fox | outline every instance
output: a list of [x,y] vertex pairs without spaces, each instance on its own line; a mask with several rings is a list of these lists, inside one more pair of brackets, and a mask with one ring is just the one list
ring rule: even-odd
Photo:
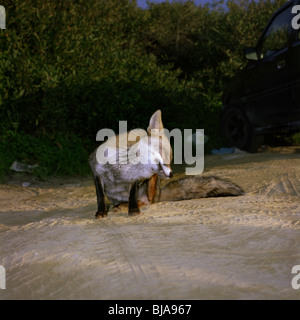
[[109,214],[105,202],[105,196],[112,203],[115,210],[128,205],[128,216],[135,216],[141,214],[140,208],[145,205],[149,205],[156,202],[165,201],[176,201],[200,198],[223,196],[239,196],[245,194],[244,190],[236,184],[228,180],[213,176],[186,176],[182,178],[171,180],[163,185],[161,179],[171,179],[173,175],[171,164],[173,153],[169,139],[164,133],[164,129],[161,110],[157,110],[150,118],[149,125],[146,131],[141,129],[136,129],[109,138],[94,150],[89,157],[89,164],[91,169],[96,191],[97,201],[97,210],[95,215],[96,219],[105,217]]

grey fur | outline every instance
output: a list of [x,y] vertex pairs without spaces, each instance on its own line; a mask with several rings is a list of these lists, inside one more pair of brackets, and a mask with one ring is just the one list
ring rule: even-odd
[[89,162],[93,175],[99,177],[105,194],[110,201],[116,206],[122,203],[128,202],[130,190],[135,181],[139,181],[139,200],[145,204],[149,204],[147,197],[147,179],[151,178],[151,176],[159,171],[159,166],[156,164],[151,165],[135,164],[108,164],[110,163],[99,165],[96,158],[97,149],[90,155]]
[[129,202],[129,214],[139,214],[139,208],[138,201],[149,205],[147,190],[149,179],[156,174],[166,178],[172,177],[173,175],[170,165],[172,150],[169,141],[164,133],[161,136],[160,132],[163,128],[161,116],[161,111],[158,110],[151,116],[147,132],[141,129],[136,129],[126,133],[121,133],[118,137],[113,136],[109,138],[96,149],[90,156],[89,161],[93,174],[97,196],[98,210],[95,217],[107,215],[104,202],[104,194],[116,206],[123,203]]
[[214,176],[186,176],[186,177],[168,182],[161,190],[159,201],[171,201],[192,199],[197,198],[201,198],[223,196],[239,196],[245,193],[241,187],[230,181]]

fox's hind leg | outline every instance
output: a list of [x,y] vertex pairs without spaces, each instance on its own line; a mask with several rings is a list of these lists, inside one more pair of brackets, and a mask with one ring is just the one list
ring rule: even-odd
[[139,191],[138,181],[134,182],[131,188],[129,198],[129,210],[128,212],[130,216],[134,216],[140,214],[140,212],[138,204],[138,189]]
[[159,175],[155,174],[148,180],[147,190],[147,194],[149,202],[152,203],[154,202],[155,197],[157,190],[157,180],[158,176]]
[[95,216],[96,218],[105,217],[107,216],[107,211],[105,205],[105,198],[103,188],[99,177],[98,176],[94,176],[94,180],[96,189],[97,199],[97,203],[98,209]]

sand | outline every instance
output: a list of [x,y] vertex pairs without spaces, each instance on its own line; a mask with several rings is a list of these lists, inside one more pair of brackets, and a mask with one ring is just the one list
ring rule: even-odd
[[[279,153],[235,154],[206,156],[204,174],[212,174],[232,180],[245,189],[246,195],[239,197],[225,197],[158,203],[142,208],[142,215],[129,218],[126,211],[112,212],[104,219],[94,219],[96,208],[96,198],[92,178],[88,177],[72,179],[53,178],[46,182],[42,182],[29,176],[15,175],[5,184],[0,185],[0,264],[6,268],[6,290],[0,290],[0,299],[300,299],[300,289],[294,289],[291,284],[294,275],[291,271],[294,265],[300,265],[300,153],[290,153],[296,150],[291,148]],[[30,182],[29,187],[23,187],[22,182]],[[175,178],[181,175],[176,173]]]

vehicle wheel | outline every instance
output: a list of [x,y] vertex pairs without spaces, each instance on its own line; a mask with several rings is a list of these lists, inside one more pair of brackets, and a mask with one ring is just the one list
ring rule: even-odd
[[263,135],[254,135],[252,126],[243,111],[236,107],[232,107],[224,111],[222,118],[222,131],[225,139],[231,147],[235,147],[249,152],[255,152],[262,143],[263,141]]

